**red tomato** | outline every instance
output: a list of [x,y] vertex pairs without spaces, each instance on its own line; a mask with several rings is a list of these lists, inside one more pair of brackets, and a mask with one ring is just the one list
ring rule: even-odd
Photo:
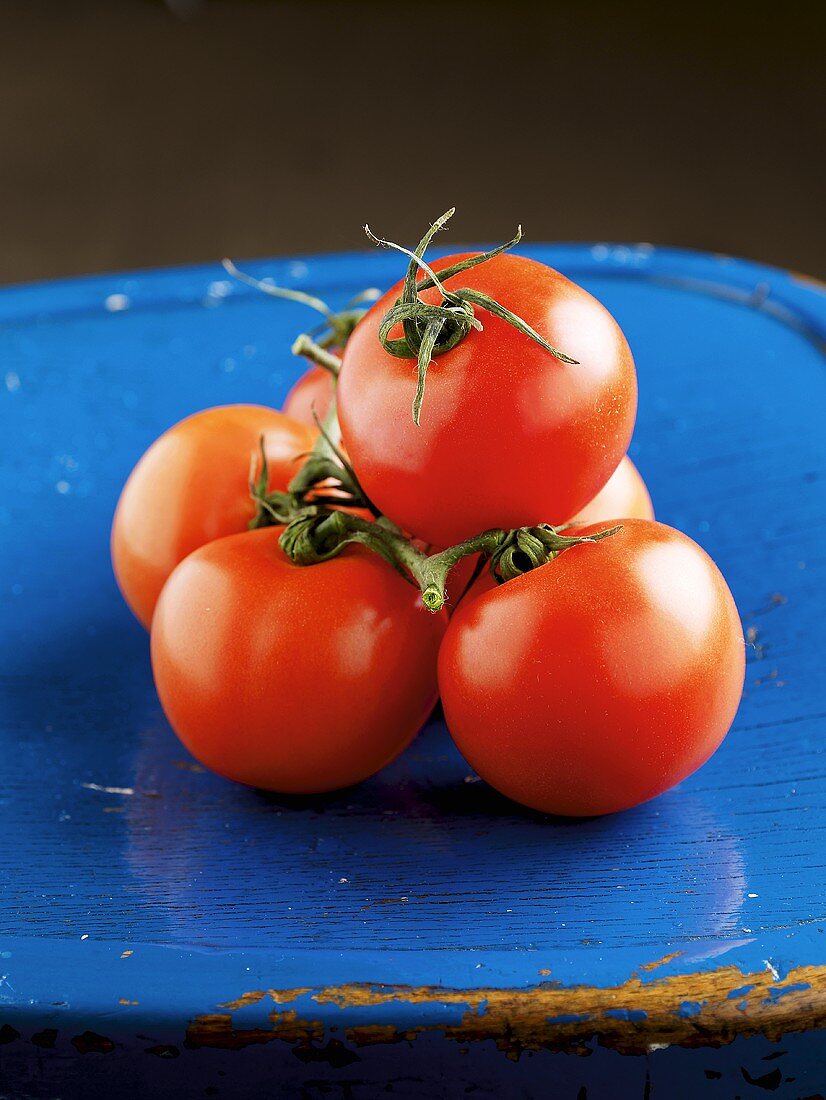
[[333,379],[329,371],[319,366],[312,366],[297,380],[288,393],[283,406],[284,413],[303,423],[315,426],[314,412],[319,421],[323,421],[335,392]]
[[249,491],[250,463],[263,433],[270,474],[270,488],[284,490],[301,463],[300,457],[311,449],[317,433],[275,410],[259,406],[239,405],[218,407],[199,412],[176,424],[152,444],[133,470],[120,497],[113,522],[111,548],[114,571],[123,596],[142,625],[149,627],[156,602],[168,575],[185,556],[208,541],[244,530],[256,512]]
[[[491,527],[513,528],[570,516],[586,505],[609,479],[628,447],[636,410],[636,376],[632,356],[621,330],[605,308],[585,291],[546,266],[521,256],[501,255],[453,278],[447,285],[481,290],[521,317],[553,345],[580,363],[566,365],[503,320],[477,309],[484,331],[473,331],[452,350],[435,358],[429,368],[419,428],[410,414],[416,386],[416,361],[393,357],[379,344],[378,327],[400,293],[400,283],[377,302],[356,327],[346,346],[338,386],[338,406],[344,442],[366,493],[400,527],[435,545],[447,546]],[[461,258],[454,256],[433,263],[437,271]],[[435,288],[421,295],[427,302],[441,301]]]
[[594,498],[568,522],[583,524],[605,523],[612,520],[636,518],[654,520],[654,511],[650,495],[642,476],[626,455],[608,481]]
[[[625,518],[654,519],[653,505],[645,483],[630,459],[626,456],[603,488],[592,501],[569,522],[581,524],[605,524],[611,521]],[[449,605],[454,606],[463,598],[476,567],[477,554],[462,559],[450,573],[448,584]],[[467,595],[477,596],[496,587],[496,582],[485,567]]]
[[230,779],[253,786],[290,793],[324,792],[359,782],[385,765],[409,743],[436,702],[436,659],[446,620],[425,610],[417,590],[401,578],[382,558],[361,547],[348,547],[338,558],[305,568],[291,564],[277,544],[281,528],[265,528],[211,542],[187,558],[172,574],[161,595],[152,625],[152,664],[159,696],[170,723],[187,748],[207,767]]
[[439,685],[448,727],[466,759],[493,787],[518,802],[547,813],[584,816],[623,810],[660,794],[698,769],[720,745],[736,714],[744,679],[744,640],[737,610],[722,575],[704,551],[685,535],[660,523],[629,519],[619,533],[595,544],[582,544],[565,551],[557,559],[460,606],[452,618],[440,652]]

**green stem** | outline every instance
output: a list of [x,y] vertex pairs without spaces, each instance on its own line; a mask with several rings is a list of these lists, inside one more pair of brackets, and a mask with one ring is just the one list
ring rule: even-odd
[[323,421],[319,421],[317,415],[313,414],[320,433],[312,452],[335,458],[343,462],[344,458],[339,448],[341,441],[341,431],[337,413],[337,400],[334,392]]
[[[323,422],[315,418],[319,431],[319,435],[305,463],[289,484],[289,494],[294,502],[297,514],[303,507],[334,503],[338,507],[356,507],[368,510],[378,519],[382,515],[362,488],[348,459],[341,449],[341,431],[337,413],[337,401],[334,393]],[[340,498],[316,496],[310,501],[305,499],[321,482],[333,480],[346,495]]]
[[[303,506],[305,496],[321,482],[331,479],[338,481],[347,492],[356,491],[360,494],[355,485],[355,476],[349,464],[339,448],[341,436],[337,414],[335,397],[333,397],[328,410],[323,421],[315,420],[319,430],[319,434],[305,463],[291,481],[288,487],[289,493],[294,497],[298,508]],[[342,499],[342,504],[351,503]]]
[[281,547],[297,565],[312,565],[336,557],[348,544],[360,543],[385,559],[403,576],[418,585],[425,607],[433,613],[442,610],[446,601],[446,587],[449,574],[464,557],[478,554],[491,559],[491,568],[498,581],[506,581],[549,562],[566,549],[584,542],[597,542],[621,530],[619,525],[590,536],[562,536],[550,525],[510,530],[490,529],[439,552],[429,555],[421,551],[401,532],[382,518],[374,523],[340,511],[330,512],[322,508],[309,508],[297,515],[281,536]]
[[334,324],[336,315],[330,307],[321,299],[308,293],[290,288],[280,287],[272,283],[260,280],[242,271],[229,258],[224,258],[221,263],[226,272],[233,278],[270,296],[286,300],[294,301],[306,305],[324,316],[328,323]]
[[422,593],[422,599],[426,607],[433,612],[441,610],[445,603],[447,578],[452,569],[465,557],[477,554],[488,556],[493,554],[506,536],[505,532],[500,529],[491,529],[428,557],[425,557],[419,568],[416,578]]
[[336,312],[321,298],[300,290],[278,286],[273,283],[258,279],[242,271],[229,259],[223,259],[222,264],[227,273],[237,280],[275,298],[296,302],[307,306],[323,316],[324,322],[314,331],[313,336],[328,330],[326,335],[321,337],[319,343],[323,348],[334,346],[343,349],[356,325],[366,312],[365,308],[355,308],[364,303],[373,303],[381,294],[376,288],[367,288],[349,300],[341,311]]
[[446,587],[449,574],[463,558],[478,554],[490,556],[507,536],[505,530],[491,529],[437,553],[429,555],[420,550],[397,529],[391,530],[379,523],[373,523],[347,515],[343,520],[350,532],[358,532],[361,542],[371,548],[376,549],[392,562],[399,570],[407,573],[420,589],[423,602],[430,611],[437,612],[442,609],[446,600]]
[[291,350],[294,355],[301,356],[322,367],[330,373],[337,380],[343,361],[336,355],[327,350],[320,344],[313,340],[309,334],[302,334],[297,337],[292,346]]

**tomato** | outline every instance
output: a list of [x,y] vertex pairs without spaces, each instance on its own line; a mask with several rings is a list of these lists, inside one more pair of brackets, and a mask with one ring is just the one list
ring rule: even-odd
[[290,793],[323,792],[356,783],[382,768],[409,743],[436,702],[436,659],[446,620],[442,615],[432,616],[423,606],[418,592],[377,555],[354,545],[329,562],[302,567],[290,563],[278,545],[280,527],[250,531],[206,544],[178,566],[163,589],[152,624],[151,651],[157,689],[169,722],[187,748],[207,767],[230,779],[256,787]]
[[612,520],[636,518],[654,520],[654,511],[650,495],[643,479],[631,460],[626,455],[608,481],[592,500],[568,522],[580,524],[590,524],[605,523]]
[[698,769],[720,745],[736,714],[744,681],[745,645],[737,610],[722,575],[707,554],[684,534],[656,522],[628,519],[620,532],[598,543],[577,545],[547,564],[460,605],[451,620],[439,656],[439,685],[448,728],[471,766],[496,789],[516,801],[543,812],[581,817],[626,809],[660,794]]
[[335,389],[333,379],[329,371],[319,366],[313,366],[300,376],[288,393],[283,406],[284,413],[305,424],[315,425],[314,412],[319,421],[323,421],[334,395]]
[[272,490],[284,489],[300,465],[300,456],[309,452],[318,433],[277,411],[259,406],[235,404],[201,411],[173,426],[151,445],[132,472],[118,502],[111,535],[111,553],[116,578],[125,599],[136,616],[148,629],[160,591],[173,568],[188,554],[210,540],[244,530],[256,512],[249,493],[250,461],[259,450],[259,438],[264,435]]
[[[338,387],[338,406],[344,442],[363,487],[375,504],[402,528],[435,545],[447,546],[492,527],[510,528],[569,518],[592,499],[613,473],[629,445],[636,411],[636,375],[632,355],[622,332],[607,310],[584,290],[546,266],[523,257],[504,254],[452,278],[446,286],[469,287],[489,295],[527,322],[554,346],[580,362],[577,366],[563,363],[511,325],[481,309],[476,311],[485,331],[472,331],[453,349],[434,358],[428,370],[420,427],[413,422],[411,411],[417,376],[415,360],[392,357],[379,342],[379,325],[400,294],[401,285],[394,287],[367,312],[346,344]],[[437,304],[441,298],[435,288],[421,293],[421,299]],[[432,264],[437,271],[463,257],[452,256]]]
[[[630,459],[626,455],[603,489],[569,522],[580,524],[605,524],[615,520],[627,518],[654,519],[653,505],[645,483]],[[483,569],[468,592],[468,586],[473,576],[478,559],[477,555],[471,555],[460,560],[449,575],[449,602],[453,606],[466,595],[473,598],[496,587],[496,583],[487,568]]]

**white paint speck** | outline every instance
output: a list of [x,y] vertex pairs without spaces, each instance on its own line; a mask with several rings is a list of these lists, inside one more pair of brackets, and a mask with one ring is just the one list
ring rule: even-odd
[[653,1043],[648,1045],[648,1052],[651,1053],[661,1050],[668,1049],[670,1044],[666,1043]]
[[779,981],[780,977],[780,973],[771,961],[767,959],[763,961],[767,970],[771,973],[774,980]]
[[81,941],[86,940],[89,938],[89,934],[82,934],[80,937]]
[[340,884],[348,883],[349,881],[346,877],[342,877],[338,880]]
[[758,893],[751,892],[747,894],[747,898],[754,899],[759,897]]
[[127,795],[134,795],[134,788],[128,787],[105,786],[94,783],[82,783],[81,787],[91,790],[105,793]]
[[209,284],[208,289],[208,294],[214,298],[224,298],[228,296],[232,293],[232,283],[227,280],[216,280]]
[[21,381],[18,374],[14,371],[8,371],[5,375],[5,384],[8,392],[13,393],[18,391],[21,386]]
[[69,482],[65,480],[61,480],[56,483],[55,488],[58,493],[62,495],[69,493],[71,487]]
[[110,294],[105,300],[104,305],[107,311],[112,312],[118,312],[126,310],[130,307],[131,301],[127,295],[120,293]]

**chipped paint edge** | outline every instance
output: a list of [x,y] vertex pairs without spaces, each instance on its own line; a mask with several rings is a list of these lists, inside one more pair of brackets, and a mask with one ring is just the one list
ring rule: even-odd
[[[542,1049],[582,1052],[595,1036],[601,1045],[632,1056],[671,1046],[693,1047],[726,1045],[739,1036],[763,1035],[772,1041],[787,1033],[826,1028],[826,966],[805,966],[789,971],[780,982],[769,969],[750,975],[730,965],[716,970],[644,981],[636,975],[620,986],[602,988],[589,986],[566,987],[546,981],[527,989],[478,988],[473,990],[356,983],[310,989],[252,990],[217,1007],[227,1010],[194,1017],[187,1030],[187,1047],[234,1048],[279,1039],[298,1046],[322,1042],[330,1029],[340,1030],[355,1047],[409,1041],[426,1032],[443,1033],[445,1039],[464,1043],[489,1040],[510,1057]],[[259,1026],[251,1028],[235,1019],[234,1013],[262,1003],[274,1005]],[[461,1013],[456,1023],[437,1018],[452,1007]],[[310,1011],[313,1003],[322,1011]]]

